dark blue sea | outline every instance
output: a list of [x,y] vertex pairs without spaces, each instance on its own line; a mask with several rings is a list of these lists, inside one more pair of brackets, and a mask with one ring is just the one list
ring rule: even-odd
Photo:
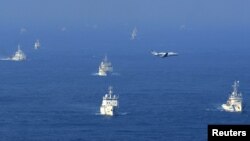
[[[0,141],[157,141],[207,141],[207,124],[250,124],[250,54],[250,42],[246,40],[250,32],[229,30],[211,31],[207,30],[175,31],[142,29],[138,28],[138,37],[134,40],[130,40],[130,29],[113,30],[97,28],[98,29],[84,30],[68,29],[64,32],[55,30],[29,30],[25,33],[21,34],[13,29],[1,31],[0,44],[0,58],[11,56],[16,51],[18,43],[27,56],[27,61],[22,62],[0,61]],[[220,105],[225,103],[232,89],[232,85],[235,80],[239,80],[245,108],[243,113],[229,113],[221,110]],[[109,86],[113,86],[114,91],[119,97],[120,104],[117,117],[107,117],[99,115],[99,109],[103,95],[107,92]],[[113,65],[114,74],[106,77],[99,77],[94,75],[98,70],[98,66],[106,54]],[[164,58],[159,58],[150,54],[150,50],[163,51],[171,51],[178,52],[179,56]],[[33,44],[36,39],[40,40],[41,46],[40,50],[33,50]]]

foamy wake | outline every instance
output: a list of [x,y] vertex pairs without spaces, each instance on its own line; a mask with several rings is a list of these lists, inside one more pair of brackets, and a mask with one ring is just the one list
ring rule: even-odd
[[[120,73],[111,73],[112,76],[120,76]],[[90,75],[95,76],[101,76],[97,73],[93,73]],[[101,77],[103,77],[102,75]]]
[[111,75],[118,76],[122,75],[119,73],[111,73]]
[[123,115],[128,115],[128,113],[126,112],[122,112],[124,113],[118,113],[118,115],[125,116]]
[[92,73],[91,75],[95,76],[99,76],[98,73]]
[[12,60],[9,58],[0,58],[1,61]]
[[[124,116],[129,114],[127,112],[123,112],[119,113],[118,111],[117,116]],[[95,115],[100,116],[101,114],[102,113],[99,112],[95,113]]]
[[206,111],[224,111],[222,107],[220,106],[222,105],[214,105],[214,106],[210,108],[206,108]]
[[99,112],[97,113],[94,114],[96,115],[101,115],[101,113]]

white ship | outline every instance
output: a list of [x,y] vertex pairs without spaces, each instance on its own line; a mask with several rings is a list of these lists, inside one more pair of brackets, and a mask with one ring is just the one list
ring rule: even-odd
[[231,112],[242,112],[242,94],[238,92],[239,82],[240,81],[235,81],[233,85],[232,84],[233,90],[228,99],[226,104],[222,104],[222,108],[226,111]]
[[103,96],[102,104],[100,108],[100,113],[101,115],[105,115],[112,116],[116,114],[118,106],[118,96],[114,95],[113,94],[112,87],[109,87],[109,89],[108,94],[105,94],[104,98]]
[[36,49],[40,48],[40,44],[39,40],[36,40],[35,44],[34,45],[34,49]]
[[107,56],[106,55],[103,61],[102,61],[99,67],[99,70],[98,75],[101,76],[107,76],[108,73],[113,71],[113,68],[111,62],[108,62]]
[[134,40],[136,38],[137,34],[137,28],[135,27],[132,32],[131,35],[131,40]]
[[20,45],[18,45],[18,49],[13,56],[13,57],[10,58],[11,60],[16,61],[21,61],[26,60],[26,56],[22,50],[20,49]]

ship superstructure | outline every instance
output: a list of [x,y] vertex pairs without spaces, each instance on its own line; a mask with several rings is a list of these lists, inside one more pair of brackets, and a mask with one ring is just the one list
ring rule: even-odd
[[105,94],[105,96],[103,98],[102,103],[100,109],[100,111],[101,115],[105,115],[112,116],[116,114],[118,106],[118,96],[114,95],[113,96],[113,91],[111,86],[110,86],[107,94]]
[[20,45],[18,45],[18,49],[15,53],[10,59],[14,61],[21,61],[26,60],[26,56],[22,50],[20,49]]
[[34,49],[36,49],[40,48],[41,45],[40,44],[39,40],[36,40],[35,44],[34,45]]
[[242,95],[239,91],[238,93],[239,81],[235,81],[233,85],[232,84],[233,90],[229,96],[229,97],[226,104],[222,104],[222,108],[226,111],[233,112],[242,112]]
[[113,71],[113,68],[111,62],[108,61],[107,56],[105,56],[105,57],[99,66],[99,68],[98,75],[101,76],[107,76],[108,74],[109,73]]

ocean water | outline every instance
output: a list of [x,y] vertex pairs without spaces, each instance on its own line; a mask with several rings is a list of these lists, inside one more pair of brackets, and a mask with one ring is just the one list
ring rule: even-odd
[[[113,36],[107,36],[109,31],[96,30],[98,31],[73,31],[46,33],[29,33],[12,37],[9,32],[7,36],[1,37],[0,56],[3,58],[12,54],[16,49],[18,42],[29,60],[22,62],[0,61],[0,140],[9,141],[92,141],[111,141],[115,140],[124,141],[132,140],[141,141],[150,141],[154,140],[165,141],[202,141],[207,140],[207,124],[250,124],[250,86],[249,44],[245,39],[247,38],[239,32],[233,32],[217,34],[200,32],[182,33],[154,33],[139,31],[138,39],[131,41],[129,32],[121,31],[113,31]],[[231,91],[234,80],[240,80],[240,90],[243,94],[245,108],[243,113],[228,113],[221,110],[220,105],[226,102],[228,95]],[[99,109],[103,95],[107,92],[108,86],[113,86],[115,93],[119,95],[119,111],[117,116],[107,117],[99,115]],[[99,64],[106,54],[114,66],[114,75],[106,77],[100,77],[93,75],[98,69]],[[178,52],[179,56],[171,57],[162,59],[151,55],[149,50],[166,50]],[[33,50],[33,44],[38,34],[42,47],[38,50]],[[156,37],[151,35],[160,35]]]

